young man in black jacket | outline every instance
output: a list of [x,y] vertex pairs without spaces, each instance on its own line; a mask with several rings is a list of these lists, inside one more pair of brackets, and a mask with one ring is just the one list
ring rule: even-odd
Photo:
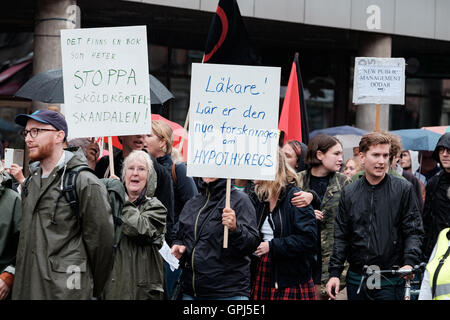
[[358,294],[364,266],[375,266],[382,270],[398,268],[403,269],[409,269],[420,262],[423,228],[421,216],[411,183],[405,180],[385,173],[389,164],[390,138],[385,133],[373,132],[363,136],[359,145],[360,158],[365,170],[365,175],[343,189],[335,222],[335,241],[329,267],[330,278],[327,284],[326,289],[329,296],[334,299],[339,290],[340,276],[344,268],[345,260],[349,261],[349,270],[347,274],[347,294],[349,300],[363,300],[367,299],[386,300],[394,300],[401,299],[403,295],[402,279],[397,278],[383,279],[370,291],[364,282],[361,290]]

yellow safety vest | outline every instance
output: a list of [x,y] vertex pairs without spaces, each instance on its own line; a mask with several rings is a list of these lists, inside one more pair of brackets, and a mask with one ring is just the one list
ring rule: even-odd
[[[450,228],[446,228],[441,231],[438,238],[436,247],[436,251],[432,261],[430,261],[426,267],[429,273],[430,286],[433,291],[434,280],[435,274],[439,265],[443,263],[437,275],[434,300],[450,300],[450,272],[449,239],[447,238],[447,234],[450,230]],[[441,261],[446,254],[447,257],[445,261]]]

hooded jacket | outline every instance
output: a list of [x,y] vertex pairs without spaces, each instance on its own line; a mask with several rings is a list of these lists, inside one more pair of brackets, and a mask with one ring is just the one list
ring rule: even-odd
[[[166,169],[160,164],[157,161],[153,156],[149,154],[157,177],[157,185],[153,195],[149,195],[155,197],[161,201],[161,202],[167,210],[167,226],[169,230],[174,224],[174,196],[172,178]],[[103,156],[98,162],[95,169],[95,173],[98,178],[105,178],[109,176],[109,156]],[[122,150],[114,151],[114,168],[116,176],[121,177],[124,159]],[[166,233],[166,241],[170,244],[170,234]],[[142,151],[146,151],[144,148]]]
[[131,300],[162,299],[164,295],[163,285],[164,273],[164,267],[163,260],[159,252],[164,240],[167,210],[157,198],[153,197],[156,187],[156,172],[151,170],[147,183],[147,193],[134,202],[130,202],[127,195],[123,210],[122,221],[122,233],[119,245],[115,254],[114,265],[112,273],[104,291],[104,299],[111,300]]
[[4,272],[5,270],[10,273],[14,273],[15,258],[16,254],[19,237],[19,227],[21,216],[21,203],[19,194],[11,189],[12,187],[12,179],[5,171],[1,171],[0,174],[0,274]]
[[64,196],[60,197],[65,173],[73,167],[87,163],[83,153],[79,150],[74,153],[64,150],[64,163],[56,166],[47,179],[41,179],[42,171],[38,161],[30,165],[30,177],[23,183],[22,196],[22,205],[23,211],[20,229],[21,230],[17,254],[16,271],[12,299],[57,299],[72,300],[89,299],[100,296],[106,281],[112,269],[113,259],[113,245],[114,229],[110,206],[108,201],[106,188],[95,175],[87,171],[80,172],[76,182],[76,190],[79,201],[79,218],[75,215]]
[[361,274],[364,265],[376,265],[383,269],[391,269],[396,265],[400,267],[404,265],[414,265],[420,263],[423,234],[422,220],[417,202],[414,198],[414,193],[412,185],[404,179],[386,174],[383,180],[376,185],[371,185],[364,176],[345,187],[342,192],[334,228],[334,239],[333,252],[330,260],[329,271],[330,277],[340,277],[344,267],[344,262],[348,259],[350,271]]
[[[423,216],[424,221],[425,235],[424,248],[423,248],[425,259],[429,258],[438,236],[441,230],[450,226],[450,173],[442,170],[428,181],[426,189],[426,197]],[[438,151],[439,147],[443,147],[450,148],[450,133],[445,133],[439,140],[433,153],[433,158],[441,164]]]
[[[226,298],[236,296],[250,296],[250,256],[256,249],[261,241],[256,226],[256,217],[255,210],[248,196],[242,192],[232,188],[230,200],[231,208],[236,212],[237,228],[234,232],[229,231],[228,248],[223,249],[224,227],[222,223],[222,214],[225,203],[226,179],[219,179],[208,184],[199,179],[199,194],[186,203],[179,217],[179,229],[174,244],[185,245],[186,250],[180,263],[183,268],[182,278],[183,282],[183,292],[192,296],[204,298]],[[197,237],[199,240],[193,251],[193,249]]]

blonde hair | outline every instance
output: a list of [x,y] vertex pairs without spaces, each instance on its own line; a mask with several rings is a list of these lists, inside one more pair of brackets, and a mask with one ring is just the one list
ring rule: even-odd
[[139,150],[134,150],[124,159],[122,171],[122,178],[121,176],[123,183],[125,180],[126,171],[131,165],[131,164],[137,160],[141,160],[143,162],[147,165],[147,180],[150,178],[151,172],[153,168],[153,163],[149,155],[145,151]]
[[362,169],[362,165],[359,158],[357,157],[351,157],[353,158],[349,158],[345,163],[343,167],[345,171],[345,167],[346,168],[349,161],[353,161],[355,164],[356,169],[355,167],[356,172],[360,171]]
[[278,160],[276,176],[274,181],[262,181],[255,186],[255,192],[258,197],[261,201],[267,201],[281,192],[287,185],[292,183],[297,184],[298,182],[298,177],[296,172],[287,163],[286,158],[284,154],[281,150],[281,148],[278,148]]
[[165,142],[165,150],[163,150],[165,154],[169,154],[169,156],[172,152],[173,136],[173,131],[169,124],[161,120],[152,120],[152,130],[153,132],[157,137]]

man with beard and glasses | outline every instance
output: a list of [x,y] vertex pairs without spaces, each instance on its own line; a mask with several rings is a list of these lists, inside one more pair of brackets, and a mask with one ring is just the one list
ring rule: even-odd
[[[344,262],[349,261],[349,268],[346,279],[347,285],[348,300],[395,300],[402,299],[404,294],[404,280],[395,276],[387,276],[380,281],[380,286],[371,289],[362,280],[364,266],[376,266],[382,270],[398,268],[403,269],[410,269],[420,262],[423,231],[422,219],[412,185],[405,179],[387,173],[389,165],[390,149],[392,141],[388,135],[378,132],[373,132],[363,136],[359,144],[360,160],[365,170],[363,176],[345,187],[341,194],[338,211],[335,219],[333,252],[330,259],[329,270],[330,278],[326,286],[327,293],[333,300],[338,292],[340,283],[340,276],[344,268]],[[360,286],[362,291],[357,291]]]
[[22,183],[22,217],[16,263],[16,268],[12,299],[38,300],[45,299],[53,300],[58,299],[70,300],[91,299],[100,295],[112,269],[114,232],[113,221],[106,188],[93,173],[84,170],[79,173],[75,185],[78,198],[78,215],[72,208],[62,192],[64,178],[75,167],[88,164],[82,150],[72,152],[62,149],[68,133],[66,120],[57,112],[46,110],[39,110],[30,115],[22,114],[16,117],[15,122],[24,127],[23,133],[31,161],[29,177]]

